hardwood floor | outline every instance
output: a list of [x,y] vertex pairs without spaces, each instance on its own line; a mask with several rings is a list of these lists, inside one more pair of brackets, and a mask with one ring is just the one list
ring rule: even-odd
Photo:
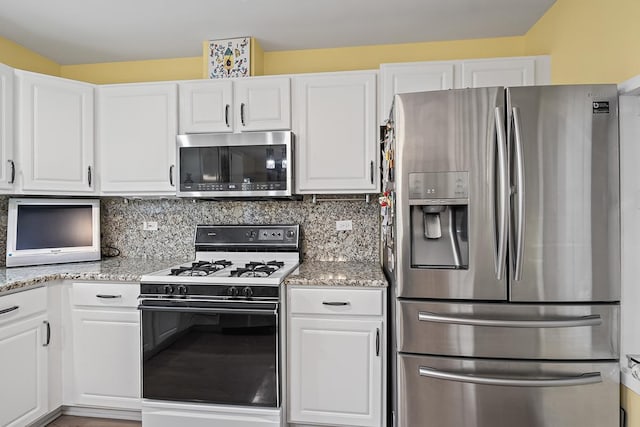
[[141,426],[141,423],[137,421],[120,420],[96,418],[82,417],[71,416],[63,415],[46,426],[49,427],[137,427]]

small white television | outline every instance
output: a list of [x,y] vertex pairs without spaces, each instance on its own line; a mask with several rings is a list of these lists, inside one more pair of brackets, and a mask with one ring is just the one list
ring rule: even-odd
[[8,206],[6,267],[100,260],[100,214],[99,199],[51,199],[29,198],[10,198]]

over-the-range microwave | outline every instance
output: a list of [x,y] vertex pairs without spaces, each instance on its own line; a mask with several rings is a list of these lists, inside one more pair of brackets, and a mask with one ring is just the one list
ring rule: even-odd
[[250,198],[291,197],[293,189],[293,133],[289,131],[274,131],[272,132],[252,132],[232,134],[186,134],[177,136],[177,174],[178,180],[177,195],[182,197],[207,198]]

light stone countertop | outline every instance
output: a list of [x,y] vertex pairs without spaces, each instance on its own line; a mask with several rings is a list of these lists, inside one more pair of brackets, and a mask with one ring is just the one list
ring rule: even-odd
[[139,282],[142,275],[161,270],[183,262],[185,259],[167,259],[163,260],[155,259],[125,258],[110,258],[99,261],[57,264],[38,266],[0,268],[0,295],[31,289],[40,286],[44,286],[45,282],[62,279],[81,280],[116,281],[131,282]]
[[387,287],[388,284],[381,267],[378,262],[358,262],[348,261],[344,262],[336,261],[303,261],[297,269],[285,278],[285,285],[332,286],[371,287]]

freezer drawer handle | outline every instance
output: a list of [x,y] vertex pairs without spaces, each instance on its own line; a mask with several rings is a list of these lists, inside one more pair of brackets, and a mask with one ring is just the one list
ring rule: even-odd
[[548,378],[537,378],[533,377],[525,379],[520,378],[487,377],[474,374],[462,374],[451,372],[437,370],[429,367],[419,366],[419,375],[421,376],[444,380],[470,383],[483,385],[500,386],[531,387],[560,387],[584,385],[601,383],[602,379],[599,372],[584,373],[576,376]]
[[546,320],[542,319],[538,320],[514,320],[490,319],[459,317],[421,311],[417,314],[420,321],[475,326],[498,327],[525,328],[555,328],[570,327],[597,326],[602,324],[602,319],[600,315],[591,315],[580,317],[562,319]]

